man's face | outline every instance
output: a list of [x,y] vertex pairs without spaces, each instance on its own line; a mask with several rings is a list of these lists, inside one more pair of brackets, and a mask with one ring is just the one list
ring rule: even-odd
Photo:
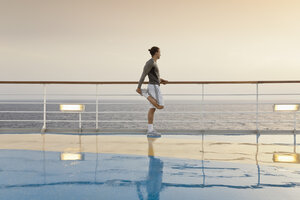
[[158,59],[159,59],[161,55],[160,50],[159,48],[158,51],[156,53]]

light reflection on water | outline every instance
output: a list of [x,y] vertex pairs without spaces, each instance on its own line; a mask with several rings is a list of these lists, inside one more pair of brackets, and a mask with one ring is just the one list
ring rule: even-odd
[[[248,199],[296,199],[300,193],[300,168],[298,163],[279,163],[272,160],[274,153],[297,153],[297,144],[293,136],[262,135],[232,136],[211,136],[207,135],[187,137],[183,136],[164,136],[159,139],[148,139],[142,136],[61,135],[21,134],[14,134],[6,135],[2,134],[0,138],[1,142],[0,159],[0,193],[1,199],[185,199],[230,199],[238,197]],[[71,157],[79,160],[63,160],[61,156],[64,153],[72,153]],[[82,153],[82,157],[74,156]]]

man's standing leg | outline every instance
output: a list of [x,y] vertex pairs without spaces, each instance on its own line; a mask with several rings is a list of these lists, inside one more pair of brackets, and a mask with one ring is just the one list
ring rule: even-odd
[[148,132],[154,131],[153,130],[153,123],[154,115],[156,108],[149,108],[148,115]]
[[[160,133],[159,133],[154,129],[153,124],[154,119],[154,115],[156,108],[156,106],[159,106],[158,110],[159,109],[164,107],[158,105],[157,101],[158,99],[158,94],[155,88],[155,85],[153,84],[148,84],[147,92],[143,92],[143,94],[149,101],[148,121],[148,127],[147,136],[150,137],[161,137]],[[153,104],[151,100],[155,101],[154,102],[154,104]]]

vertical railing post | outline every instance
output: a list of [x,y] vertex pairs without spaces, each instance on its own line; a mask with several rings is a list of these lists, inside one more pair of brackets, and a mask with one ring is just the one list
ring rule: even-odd
[[296,135],[296,131],[294,131],[294,153],[296,153],[297,149],[296,150],[297,146],[297,143],[296,138],[297,140]]
[[98,129],[98,84],[96,84],[96,123],[95,121],[96,125],[96,129]]
[[296,137],[296,111],[294,111],[294,128],[293,132],[294,136],[294,151],[296,154],[296,144],[297,146]]
[[204,131],[204,111],[203,113],[204,107],[204,84],[202,84],[202,93],[201,108],[201,119],[202,131]]
[[205,185],[205,178],[204,163],[204,133],[202,133],[202,150],[201,148],[202,152],[202,168],[201,166],[202,170],[203,180],[203,185]]
[[257,129],[259,129],[258,124],[258,112],[259,110],[258,105],[259,107],[258,100],[258,94],[259,96],[258,91],[258,83],[256,83],[256,132],[258,133],[259,130]]
[[79,128],[82,129],[81,115],[81,112],[79,112]]
[[294,111],[294,133],[296,130],[296,111]]
[[43,123],[42,132],[44,132],[46,128],[46,84],[43,84],[43,99],[44,97],[43,106]]
[[261,181],[259,180],[261,179],[260,176],[260,168],[258,159],[259,149],[259,134],[256,134],[256,152],[255,157],[257,169],[257,174],[258,178],[257,182],[257,186],[259,186]]

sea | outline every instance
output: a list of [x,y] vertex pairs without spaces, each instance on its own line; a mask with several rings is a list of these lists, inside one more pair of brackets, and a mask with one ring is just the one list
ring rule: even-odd
[[[170,100],[164,100],[165,105],[163,109],[156,109],[154,117],[154,127],[158,129],[171,130],[183,129],[187,130],[208,129],[235,130],[252,130],[256,129],[256,122],[260,130],[288,130],[299,129],[298,112],[278,112],[273,111],[273,103],[269,102],[260,102],[256,105],[256,101],[226,101],[228,100],[202,102],[198,100]],[[98,102],[98,127],[112,129],[140,129],[147,128],[147,118],[150,103],[146,99],[136,100],[120,100],[110,99],[100,100]],[[46,120],[47,128],[79,128],[79,118],[81,118],[81,128],[96,128],[96,106],[95,101],[89,100],[81,100],[67,99],[59,100],[52,99],[47,101],[46,108]],[[44,108],[43,101],[30,100],[22,101],[10,100],[0,101],[0,128],[42,128],[43,124],[43,112]],[[84,104],[85,109],[82,113],[66,112],[60,111],[59,104],[73,103]],[[256,113],[257,106],[259,112]]]

